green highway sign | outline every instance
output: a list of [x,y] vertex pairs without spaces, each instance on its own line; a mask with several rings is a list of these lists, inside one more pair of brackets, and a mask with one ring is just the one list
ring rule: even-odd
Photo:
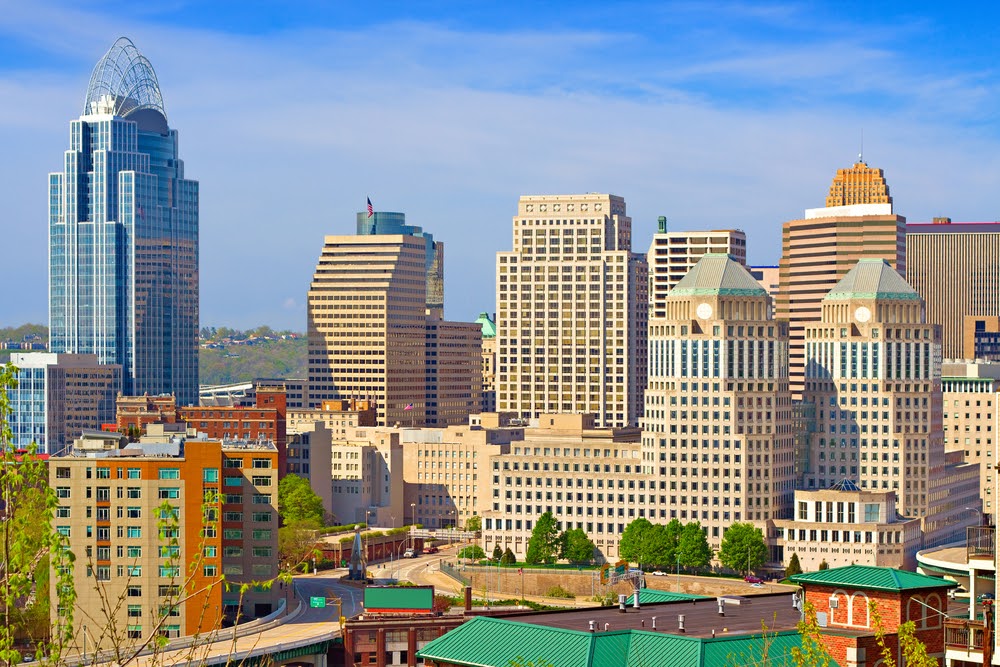
[[315,597],[310,597],[310,608],[326,608],[326,597]]

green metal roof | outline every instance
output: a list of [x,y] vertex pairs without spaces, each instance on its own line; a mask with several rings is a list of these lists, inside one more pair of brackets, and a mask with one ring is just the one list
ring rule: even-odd
[[838,283],[825,297],[824,300],[874,299],[901,300],[921,300],[919,295],[884,259],[861,259]]
[[[640,604],[660,603],[667,602],[685,601],[710,599],[709,597],[699,595],[641,588],[639,592],[640,596]],[[634,599],[634,595],[630,595],[627,599],[627,604],[632,606]]]
[[476,323],[481,324],[482,332],[482,337],[485,339],[495,338],[497,332],[495,322],[490,317],[489,313],[485,312],[481,312],[475,322]]
[[668,294],[668,296],[710,295],[737,296],[767,296],[766,290],[749,272],[746,268],[727,254],[719,253],[707,253],[701,257],[697,263],[677,284]]
[[417,652],[418,657],[466,667],[508,667],[512,660],[529,661],[556,667],[716,667],[727,664],[750,664],[765,667],[790,664],[790,648],[802,645],[797,630],[768,633],[768,662],[760,662],[765,644],[760,634],[724,636],[703,638],[640,630],[629,630],[591,633],[487,617],[476,617],[429,643]]
[[955,587],[956,583],[940,578],[891,568],[859,565],[852,565],[805,574],[793,575],[790,579],[795,583],[871,590],[898,591]]
[[364,588],[363,606],[368,611],[382,610],[403,611],[430,611],[433,606],[433,596],[434,592],[432,587],[368,587]]

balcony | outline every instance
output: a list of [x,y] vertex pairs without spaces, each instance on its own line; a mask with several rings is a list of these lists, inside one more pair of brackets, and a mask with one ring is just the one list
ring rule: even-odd
[[969,560],[976,559],[980,559],[993,560],[995,556],[995,527],[990,526],[967,527],[967,556]]
[[945,645],[946,649],[956,650],[968,653],[983,651],[987,640],[984,622],[956,619],[945,619]]

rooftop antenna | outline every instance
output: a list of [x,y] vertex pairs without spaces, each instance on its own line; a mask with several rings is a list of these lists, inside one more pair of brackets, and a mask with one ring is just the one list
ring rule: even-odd
[[863,127],[861,130],[861,141],[859,154],[858,159],[858,161],[863,163]]

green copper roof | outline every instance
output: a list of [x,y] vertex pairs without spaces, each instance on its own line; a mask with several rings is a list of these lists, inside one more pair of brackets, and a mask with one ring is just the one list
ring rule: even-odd
[[851,588],[867,590],[897,591],[954,587],[955,583],[944,579],[886,567],[853,565],[844,567],[797,575],[790,577],[793,582],[801,584]]
[[747,269],[727,254],[709,253],[702,256],[697,263],[678,283],[667,296],[718,295],[755,296],[766,296],[767,292],[759,282],[753,278]]
[[[700,600],[710,599],[708,597],[699,595],[658,590],[643,588],[639,590],[640,598],[640,604],[646,604],[668,602]],[[632,606],[634,595],[630,595],[627,599],[627,605]]]
[[875,299],[902,300],[921,300],[919,295],[884,259],[861,259],[838,283],[826,296],[824,300]]
[[802,643],[797,631],[786,631],[769,634],[768,662],[761,662],[764,643],[759,634],[701,638],[639,630],[629,630],[591,633],[486,617],[476,617],[429,643],[417,653],[420,658],[469,667],[507,667],[514,661],[566,667],[716,667],[728,664],[753,664],[759,667],[774,667],[791,664],[790,649]]
[[492,320],[487,312],[481,312],[475,322],[481,324],[482,330],[482,337],[486,339],[496,338],[496,326],[494,321]]

